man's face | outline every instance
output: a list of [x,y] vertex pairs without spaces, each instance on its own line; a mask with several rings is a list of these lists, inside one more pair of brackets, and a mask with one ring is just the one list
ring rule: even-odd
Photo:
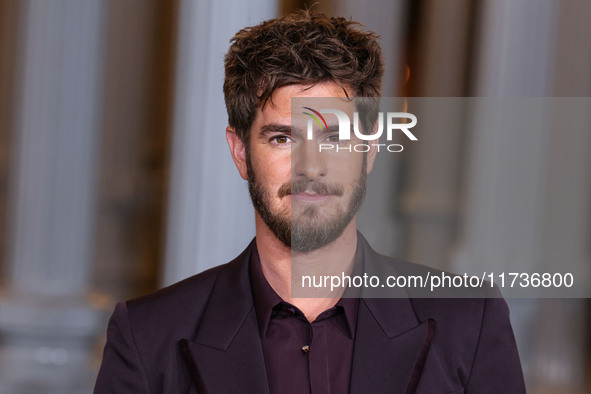
[[307,139],[307,126],[309,117],[305,114],[306,99],[297,99],[298,105],[292,106],[292,97],[340,97],[330,101],[332,108],[341,109],[352,116],[354,104],[346,98],[344,90],[335,83],[325,82],[313,86],[291,85],[276,89],[272,98],[263,109],[258,111],[251,129],[250,146],[247,152],[247,162],[249,189],[254,206],[261,218],[279,240],[296,251],[305,252],[317,249],[335,240],[351,222],[362,203],[366,187],[366,177],[373,164],[373,154],[368,167],[367,155],[342,149],[319,152],[319,143],[329,143],[342,146],[352,144],[355,140],[338,142],[337,117],[327,115],[328,130],[316,127],[312,141]]

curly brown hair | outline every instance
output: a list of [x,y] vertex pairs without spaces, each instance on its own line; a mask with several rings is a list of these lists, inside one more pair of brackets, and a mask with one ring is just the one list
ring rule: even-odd
[[276,89],[286,85],[299,84],[314,84],[325,81],[332,81],[341,86],[345,91],[350,90],[355,97],[379,97],[381,93],[381,84],[384,67],[382,53],[377,34],[359,29],[362,24],[339,17],[330,17],[323,14],[301,11],[283,17],[269,20],[255,26],[242,29],[231,40],[231,45],[225,57],[225,79],[223,88],[230,126],[234,127],[238,136],[247,146],[251,127],[258,107],[264,107]]

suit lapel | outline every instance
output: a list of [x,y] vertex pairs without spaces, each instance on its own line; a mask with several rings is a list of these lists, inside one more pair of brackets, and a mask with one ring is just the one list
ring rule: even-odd
[[[194,338],[180,340],[181,353],[199,393],[244,392],[269,393],[263,353],[253,303],[248,270],[253,242],[243,253],[220,272]],[[422,373],[435,327],[434,321],[430,319],[421,322],[417,318],[409,298],[400,293],[394,298],[367,298],[360,299],[351,378],[351,394],[372,393],[414,393]],[[365,267],[364,272],[382,275],[392,272],[383,272],[384,264],[380,264],[381,256],[374,252],[359,233]]]
[[225,269],[220,272],[194,338],[181,340],[180,345],[183,358],[191,374],[199,393],[246,392],[269,393],[261,343],[253,303],[248,270],[253,242],[247,249]]
[[[411,302],[404,290],[397,288],[391,294],[392,298],[371,298],[371,292],[363,292],[363,297],[359,303],[359,307],[351,379],[351,394],[366,393],[414,393],[418,385],[427,356],[435,328],[435,322],[431,319],[420,321],[417,317]],[[360,241],[357,246],[362,248],[364,267],[363,271],[369,275],[378,275],[382,278],[396,274],[390,261],[382,261],[383,257],[379,255],[371,249],[361,234],[358,234]],[[373,294],[384,297],[383,291]]]
[[413,314],[407,314],[411,303],[406,299],[365,299],[360,301],[351,379],[351,394],[366,393],[414,393],[418,384],[426,358],[435,326],[434,321],[430,319],[421,323],[417,321]]
[[199,393],[233,393],[244,392],[269,393],[262,350],[258,338],[259,334],[253,312],[244,322],[231,344],[226,349],[181,339],[181,347],[185,361],[188,366]]

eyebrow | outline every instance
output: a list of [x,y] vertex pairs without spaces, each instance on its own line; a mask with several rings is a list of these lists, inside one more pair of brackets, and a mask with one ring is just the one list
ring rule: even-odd
[[[260,134],[261,137],[265,137],[271,134],[283,134],[291,136],[294,129],[292,126],[283,124],[275,123],[271,123],[262,126]],[[332,133],[339,132],[339,125],[329,125],[327,130],[323,128],[324,132],[328,133]],[[298,131],[297,127],[295,130]]]
[[339,132],[340,128],[339,129],[339,125],[330,125],[325,131],[330,133],[333,132]]
[[262,126],[261,129],[260,135],[263,136],[270,134],[274,134],[279,133],[284,134],[291,135],[292,131],[292,127],[289,125],[275,123],[271,123]]

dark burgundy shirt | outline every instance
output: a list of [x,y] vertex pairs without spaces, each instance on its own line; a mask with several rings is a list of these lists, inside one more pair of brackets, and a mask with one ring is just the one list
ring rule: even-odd
[[275,394],[293,393],[343,394],[349,393],[353,348],[356,326],[358,298],[341,298],[336,305],[320,314],[312,323],[308,322],[304,314],[295,306],[282,300],[269,284],[263,274],[257,250],[254,248],[251,260],[250,273],[255,310],[259,327],[270,393]]

